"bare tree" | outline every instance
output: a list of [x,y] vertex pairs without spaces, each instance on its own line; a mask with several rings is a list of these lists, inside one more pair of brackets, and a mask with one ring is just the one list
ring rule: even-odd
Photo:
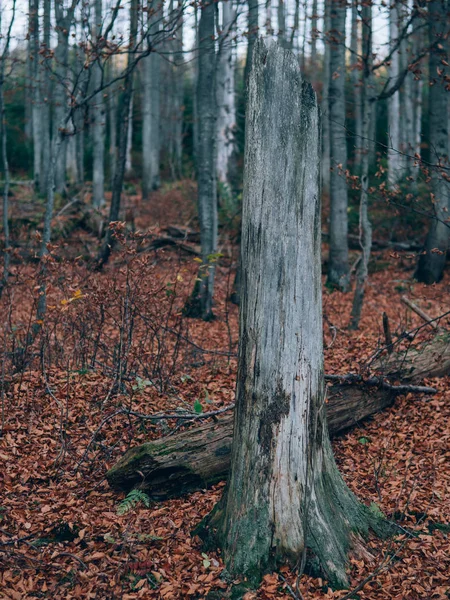
[[430,88],[429,93],[429,111],[430,133],[431,159],[434,164],[431,174],[431,185],[432,199],[435,218],[431,221],[424,252],[420,257],[415,276],[419,281],[430,284],[440,281],[443,275],[449,238],[450,187],[447,174],[449,153],[448,126],[448,99],[447,82],[449,50],[449,39],[448,35],[449,17],[448,3],[443,0],[431,0],[428,5],[428,20],[431,49],[429,59]]
[[366,282],[368,277],[368,268],[372,243],[372,229],[369,217],[368,205],[369,199],[369,178],[370,156],[370,126],[372,119],[374,103],[376,99],[373,94],[371,82],[372,74],[372,7],[370,2],[364,2],[362,6],[362,47],[364,68],[363,73],[363,109],[362,138],[364,145],[363,150],[361,176],[359,225],[359,238],[361,249],[361,255],[357,269],[357,277],[351,316],[350,329],[357,329],[359,325],[363,303]]
[[240,336],[231,472],[223,499],[203,524],[211,536],[216,535],[227,570],[234,577],[246,578],[250,585],[257,586],[264,572],[286,559],[303,569],[309,548],[316,557],[327,579],[334,584],[345,585],[347,553],[352,536],[366,534],[369,527],[378,529],[380,522],[347,488],[337,469],[328,435],[325,404],[322,337],[320,200],[319,177],[319,112],[313,88],[303,81],[294,55],[273,45],[267,49],[262,41],[257,41],[249,86],[242,239],[242,299],[240,307]]
[[[93,155],[93,205],[98,208],[104,205],[105,201],[104,191],[105,183],[105,144],[106,118],[105,103],[101,92],[94,97],[91,108],[93,122],[92,127]],[[92,76],[94,89],[100,88],[103,74],[101,60],[101,36],[103,11],[102,0],[95,0],[94,7],[94,21],[92,30],[94,53],[92,59],[94,62],[92,69]]]
[[[388,100],[388,180],[390,188],[396,188],[398,182],[401,176],[401,172],[402,162],[400,152],[400,91],[396,91]],[[389,23],[390,45],[390,50],[392,54],[390,61],[389,72],[391,79],[397,80],[400,72],[399,39],[399,8],[396,0],[394,0],[390,6]]]
[[213,300],[218,228],[216,179],[216,125],[217,111],[216,88],[216,61],[214,36],[215,32],[215,7],[213,1],[209,0],[202,4],[199,28],[199,52],[198,67],[197,102],[200,109],[198,116],[199,140],[197,165],[198,177],[198,208],[200,227],[202,262],[193,292],[185,307],[185,312],[187,316],[209,320],[213,317],[212,306]]
[[[143,146],[142,150],[143,164],[142,182],[143,198],[147,199],[150,192],[158,188],[160,184],[160,90],[161,58],[156,49],[143,59],[142,63],[142,115],[143,123],[142,140]],[[161,14],[157,0],[153,0],[149,5],[149,9],[147,13],[149,34],[154,38],[158,34],[161,18]]]
[[229,195],[229,178],[230,164],[235,148],[236,109],[235,104],[235,88],[234,74],[235,68],[233,46],[234,27],[236,16],[232,0],[222,0],[222,22],[220,28],[217,85],[217,167],[218,181],[223,185],[225,195]]
[[330,61],[329,98],[330,138],[330,159],[331,169],[330,192],[330,220],[329,231],[330,237],[328,269],[328,283],[335,286],[344,291],[348,289],[350,281],[349,274],[348,251],[348,218],[347,214],[348,202],[347,184],[345,175],[347,167],[347,145],[345,124],[346,120],[345,89],[346,68],[345,61],[345,31],[346,9],[345,3],[340,0],[330,0],[330,20],[331,24],[330,39],[330,46],[331,52]]
[[[4,89],[5,79],[7,75],[6,68],[6,62],[9,56],[12,29],[13,29],[16,13],[16,0],[13,0],[11,17],[8,25],[6,34],[1,41],[3,46],[0,58],[0,129],[1,151],[1,160],[3,164],[4,179],[3,200],[3,273],[0,282],[0,297],[8,281],[10,260],[10,251],[11,247],[10,243],[9,224],[9,199],[10,175],[8,157],[6,122],[4,95]],[[2,15],[0,9],[0,32],[2,24]]]

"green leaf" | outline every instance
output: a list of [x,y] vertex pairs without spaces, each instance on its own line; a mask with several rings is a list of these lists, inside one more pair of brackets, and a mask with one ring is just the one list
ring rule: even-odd
[[370,442],[369,438],[364,437],[360,437],[358,440],[359,443],[363,445],[365,445],[369,443]]
[[203,566],[208,569],[211,564],[211,562],[208,557],[205,553],[202,553],[203,561]]
[[200,414],[203,412],[203,408],[202,405],[198,399],[197,398],[193,406],[194,410],[194,411],[196,414]]
[[142,491],[138,489],[132,489],[128,494],[124,500],[118,505],[117,510],[117,515],[121,516],[127,513],[134,508],[140,503],[142,503],[148,508],[150,505],[150,498],[147,494]]

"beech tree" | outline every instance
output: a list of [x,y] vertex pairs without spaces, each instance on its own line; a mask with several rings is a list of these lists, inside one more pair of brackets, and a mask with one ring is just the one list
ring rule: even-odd
[[197,160],[198,182],[198,207],[200,227],[202,262],[193,292],[186,305],[184,313],[188,316],[208,320],[213,318],[212,305],[214,287],[215,265],[215,254],[217,250],[218,221],[217,208],[216,169],[216,129],[217,107],[215,78],[216,74],[216,59],[214,38],[215,28],[215,6],[212,1],[208,0],[202,4],[199,28],[199,57],[198,62],[197,101],[200,110],[198,116],[198,155]]
[[349,275],[348,248],[348,218],[347,214],[348,202],[347,184],[345,174],[347,166],[347,153],[345,129],[346,114],[345,99],[345,77],[346,73],[345,56],[345,31],[346,7],[342,0],[331,0],[330,9],[330,50],[329,108],[330,130],[330,164],[331,168],[330,189],[330,246],[328,268],[328,282],[346,292],[350,284]]
[[333,457],[326,421],[322,337],[320,192],[319,179],[319,111],[314,90],[302,79],[295,55],[273,44],[268,49],[260,39],[255,46],[252,73],[250,77],[247,115],[242,229],[242,297],[240,307],[239,352],[231,472],[224,497],[203,524],[221,546],[226,567],[232,577],[246,577],[251,585],[256,585],[265,571],[281,561],[300,564],[307,548],[317,557],[328,580],[339,585],[347,584],[345,568],[349,549],[355,536],[366,534],[370,526],[380,532],[384,526],[348,489],[339,473]]
[[437,282],[442,279],[449,242],[449,227],[450,187],[447,174],[444,169],[448,163],[449,149],[448,126],[448,99],[449,93],[447,89],[446,72],[449,53],[448,26],[449,20],[448,3],[441,0],[432,0],[428,6],[429,31],[431,47],[429,61],[430,84],[429,99],[429,113],[431,149],[431,160],[434,165],[431,172],[431,183],[433,198],[434,218],[431,222],[429,231],[425,244],[425,250],[419,260],[416,272],[416,277],[419,281],[429,284]]

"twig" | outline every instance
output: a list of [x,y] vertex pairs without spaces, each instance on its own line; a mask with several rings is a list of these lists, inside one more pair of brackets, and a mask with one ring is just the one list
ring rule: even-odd
[[325,380],[334,381],[345,384],[353,384],[362,383],[369,386],[378,386],[400,394],[411,392],[420,393],[433,394],[438,391],[434,388],[425,386],[407,385],[394,385],[390,384],[380,377],[372,377],[365,379],[360,375],[351,373],[344,375],[333,375],[335,374],[325,375]]
[[435,319],[434,319],[426,313],[410,300],[405,296],[401,296],[401,301],[406,305],[425,321],[427,325],[430,325],[434,330],[438,330],[438,325]]
[[393,350],[392,336],[391,334],[388,316],[386,312],[383,312],[383,327],[386,345],[387,350],[388,354],[392,354]]

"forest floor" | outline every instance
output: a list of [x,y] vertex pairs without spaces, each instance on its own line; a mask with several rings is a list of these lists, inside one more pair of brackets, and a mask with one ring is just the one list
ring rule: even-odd
[[[117,511],[125,495],[110,491],[104,475],[129,446],[166,434],[178,426],[176,419],[148,421],[120,411],[125,407],[147,415],[184,409],[213,410],[233,403],[236,371],[237,308],[227,300],[234,277],[230,265],[236,250],[224,231],[217,273],[215,320],[208,323],[185,319],[180,312],[199,267],[193,256],[176,247],[143,252],[147,238],[132,237],[127,247],[115,251],[110,264],[100,273],[88,269],[82,255],[98,243],[90,233],[76,231],[67,239],[55,243],[48,284],[48,317],[37,337],[23,350],[34,316],[38,290],[35,262],[15,263],[10,290],[1,300],[3,354],[1,385],[2,434],[0,438],[0,598],[16,600],[40,598],[66,599],[201,598],[216,590],[215,598],[226,598],[229,587],[220,577],[223,567],[219,553],[204,553],[192,530],[220,498],[225,483],[178,499],[140,504],[120,516]],[[338,466],[349,487],[366,503],[403,526],[405,533],[389,540],[368,539],[366,552],[349,560],[352,599],[450,599],[450,377],[425,381],[439,390],[434,396],[411,395],[399,397],[393,406],[332,442]],[[325,361],[327,373],[364,373],[368,361],[383,344],[382,314],[387,312],[394,335],[424,324],[399,299],[405,294],[434,318],[449,311],[450,276],[437,285],[426,287],[412,280],[414,254],[386,250],[375,255],[359,331],[347,331],[353,295],[323,289]],[[165,226],[193,224],[192,188],[181,187],[156,194],[145,207],[134,198],[136,227],[158,237]],[[266,576],[258,592],[246,594],[246,599],[347,599],[348,591],[334,591],[322,580],[303,575],[298,582],[296,572],[286,567]],[[424,344],[429,333],[425,326],[412,344]],[[449,316],[439,322],[443,328],[450,329]]]

